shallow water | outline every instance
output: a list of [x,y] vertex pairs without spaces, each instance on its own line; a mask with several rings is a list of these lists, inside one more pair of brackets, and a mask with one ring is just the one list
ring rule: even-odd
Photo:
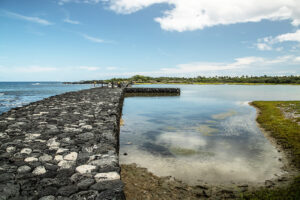
[[12,108],[22,106],[35,101],[41,100],[50,96],[56,95],[71,91],[75,91],[83,89],[87,89],[91,87],[91,85],[69,85],[58,82],[0,82],[0,114],[9,110]]
[[[279,160],[282,156],[263,135],[256,123],[256,110],[247,103],[254,100],[300,100],[300,86],[252,86],[230,85],[149,85],[143,87],[181,87],[181,95],[173,97],[131,97],[125,99],[123,110],[123,119],[125,124],[121,127],[120,140],[120,163],[136,163],[140,166],[145,167],[150,171],[159,176],[172,176],[190,184],[195,184],[201,182],[219,183],[226,182],[261,182],[285,173],[281,168],[284,164]],[[123,156],[125,152],[129,155]]]

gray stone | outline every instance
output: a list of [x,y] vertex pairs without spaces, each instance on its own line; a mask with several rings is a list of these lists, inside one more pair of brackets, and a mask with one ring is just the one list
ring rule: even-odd
[[67,196],[67,197],[73,194],[78,191],[78,187],[74,185],[69,185],[71,186],[66,186],[62,187],[58,190],[58,194],[62,196]]
[[79,192],[77,193],[72,195],[70,198],[73,200],[95,200],[99,195],[98,191],[92,190],[87,190],[89,191],[85,191]]
[[123,191],[124,184],[123,183],[121,180],[115,180],[111,181],[104,181],[96,183],[89,188],[95,190],[99,191],[102,191],[112,189],[119,192]]
[[79,189],[86,189],[90,186],[95,183],[95,180],[91,178],[87,178],[82,180],[77,184],[77,185]]
[[38,161],[38,159],[34,157],[28,157],[23,160],[26,162],[33,162]]
[[52,160],[52,156],[47,154],[42,155],[44,156],[39,157],[39,161],[43,162],[47,162]]
[[55,196],[49,195],[50,196],[45,196],[40,198],[39,200],[55,200]]
[[101,192],[99,196],[95,199],[98,200],[113,200],[111,199],[118,200],[124,200],[126,199],[124,193],[120,191],[110,190],[106,190],[102,192]]
[[63,169],[68,169],[72,167],[75,163],[72,161],[67,161],[63,160],[59,162],[58,165],[60,167]]
[[76,171],[82,174],[89,173],[91,173],[95,168],[96,170],[96,166],[90,165],[80,165],[82,166],[78,166],[76,169]]
[[72,152],[64,156],[64,160],[71,161],[76,161],[78,154],[77,152]]
[[16,147],[12,146],[8,147],[6,149],[7,154],[8,153],[12,153],[16,151]]
[[32,173],[35,175],[41,175],[46,173],[46,170],[44,166],[39,166],[35,168]]
[[13,197],[18,197],[19,195],[20,190],[20,186],[16,184],[8,183],[5,185],[0,185],[1,196],[0,197],[4,199],[13,199]]
[[95,178],[96,182],[109,181],[114,180],[118,180],[120,179],[120,175],[116,172],[108,172],[106,173],[98,173],[93,177]]
[[20,152],[21,154],[25,154],[29,155],[32,151],[32,149],[28,148],[23,148]]
[[31,171],[31,168],[29,166],[25,165],[23,166],[22,166],[17,169],[18,173],[27,173]]

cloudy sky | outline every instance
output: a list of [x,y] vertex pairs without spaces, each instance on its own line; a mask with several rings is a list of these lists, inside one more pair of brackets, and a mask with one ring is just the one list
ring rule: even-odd
[[102,79],[114,77],[127,77],[137,74],[156,76],[176,76],[255,75],[300,75],[300,0],[249,0],[245,1],[237,0],[25,0],[0,0],[0,81],[69,81],[93,79]]

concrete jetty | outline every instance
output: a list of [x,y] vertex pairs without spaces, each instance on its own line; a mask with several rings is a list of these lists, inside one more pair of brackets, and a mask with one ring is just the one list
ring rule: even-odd
[[[123,189],[124,183],[120,180],[119,151],[119,126],[124,96],[128,89],[120,88],[93,88],[93,89],[71,92],[47,98],[41,101],[32,103],[23,107],[13,109],[0,115],[0,199],[33,199],[49,200],[110,199],[125,199]],[[144,93],[154,91],[145,89]]]

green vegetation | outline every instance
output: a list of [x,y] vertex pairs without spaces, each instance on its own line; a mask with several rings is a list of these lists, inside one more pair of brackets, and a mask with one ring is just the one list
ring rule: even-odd
[[95,80],[75,82],[73,83],[85,84],[102,83],[115,82],[113,83],[122,82],[134,82],[138,84],[248,84],[252,85],[259,84],[300,84],[300,76],[242,76],[238,76],[234,77],[226,76],[221,76],[209,77],[199,76],[191,78],[179,77],[152,77],[139,75],[135,75],[130,78],[114,78],[107,80]]
[[253,193],[254,194],[244,196],[243,198],[245,199],[260,200],[296,200],[300,199],[300,175],[293,180],[293,181],[288,187],[273,189],[262,189]]
[[279,144],[285,149],[290,150],[292,154],[292,160],[296,167],[300,168],[300,127],[298,123],[294,119],[290,119],[286,118],[281,110],[282,108],[286,108],[288,107],[292,109],[288,112],[291,113],[300,112],[300,101],[255,101],[251,103],[261,111],[257,119],[258,122],[265,130],[270,132],[272,137],[274,137]]
[[[275,138],[278,143],[286,150],[290,151],[293,164],[300,169],[300,126],[298,123],[300,117],[296,114],[300,112],[300,101],[256,101],[251,104],[258,108],[259,108],[260,112],[257,120],[262,127],[267,131],[271,133],[271,136]],[[293,181],[288,187],[271,189],[261,189],[250,194],[246,194],[241,198],[246,199],[300,199],[300,176],[296,176]],[[285,117],[285,115],[289,115],[290,117]]]

